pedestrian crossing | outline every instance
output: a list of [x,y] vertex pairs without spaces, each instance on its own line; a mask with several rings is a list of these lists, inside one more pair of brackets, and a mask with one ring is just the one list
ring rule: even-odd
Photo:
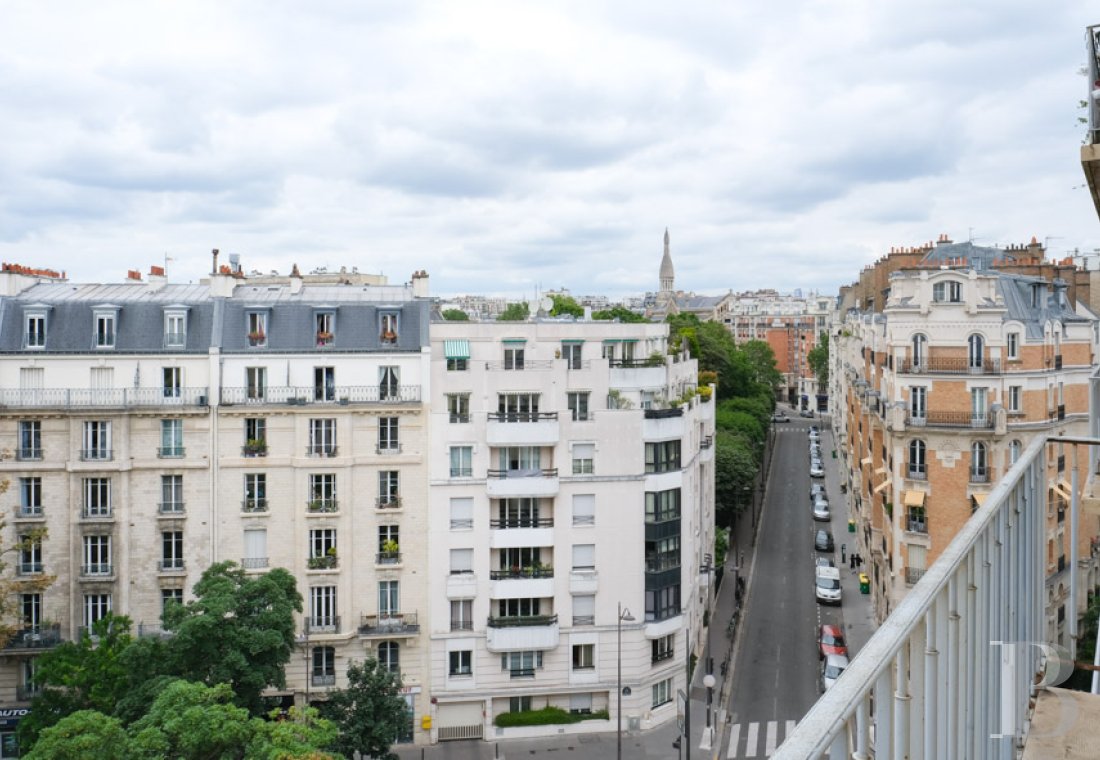
[[728,760],[735,760],[741,758],[769,758],[785,738],[794,731],[797,722],[793,720],[780,721],[755,722],[732,724],[727,752],[725,756]]

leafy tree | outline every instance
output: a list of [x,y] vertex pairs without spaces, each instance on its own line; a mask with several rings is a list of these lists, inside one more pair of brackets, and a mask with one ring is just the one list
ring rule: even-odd
[[521,302],[508,304],[504,311],[497,317],[498,321],[523,321],[527,320],[530,314],[529,306],[527,302]]
[[807,353],[807,360],[811,369],[816,375],[818,382],[819,392],[824,392],[828,385],[829,373],[829,340],[827,332],[822,332],[819,336],[817,345]]
[[446,309],[441,312],[441,316],[448,321],[469,321],[469,316],[465,311],[455,308],[450,309]]
[[753,455],[754,468],[758,461],[757,454],[761,451],[766,435],[766,428],[750,413],[731,409],[727,406],[728,402],[723,402],[723,406],[716,410],[716,427],[725,432],[739,435],[750,444]]
[[263,713],[262,691],[268,687],[285,688],[285,666],[291,656],[295,642],[293,613],[302,609],[302,599],[293,576],[285,569],[276,568],[262,575],[251,576],[233,562],[221,562],[208,567],[194,587],[195,599],[184,605],[170,605],[165,612],[165,626],[175,634],[168,642],[169,673],[209,685],[228,684],[235,696],[235,703],[257,716]]
[[751,444],[742,436],[720,431],[716,434],[715,451],[715,487],[716,523],[724,525],[732,525],[733,518],[746,505],[745,487],[751,487],[757,471],[754,453]]
[[776,358],[770,344],[762,340],[749,340],[739,347],[740,352],[746,357],[751,368],[753,382],[764,388],[774,391],[783,378],[777,367]]
[[127,732],[118,719],[94,710],[80,710],[63,718],[54,725],[44,728],[38,740],[30,751],[22,752],[23,760],[130,760],[134,755]]
[[573,297],[566,295],[550,295],[553,305],[550,311],[550,316],[555,316],[570,315],[576,317],[583,317],[584,313],[584,309]]
[[348,666],[348,687],[331,692],[328,701],[322,706],[322,714],[333,721],[339,729],[339,737],[333,746],[338,751],[350,756],[356,750],[379,760],[396,760],[397,755],[390,750],[392,743],[408,719],[406,703],[399,693],[400,677],[372,658],[367,658],[362,664],[353,662]]
[[247,710],[232,704],[234,695],[230,686],[224,683],[211,687],[198,683],[178,681],[171,684],[156,698],[146,715],[130,727],[133,756],[146,758],[241,758],[258,731],[261,721],[252,718]]
[[333,722],[320,717],[319,711],[312,707],[291,707],[285,714],[278,710],[271,711],[268,721],[262,722],[250,746],[247,757],[259,760],[290,758],[312,760],[339,759],[341,755],[320,751],[320,748],[332,747],[338,735],[338,729]]
[[640,323],[650,321],[643,315],[632,311],[622,306],[618,305],[608,309],[593,312],[592,318],[595,320],[617,320],[622,323]]

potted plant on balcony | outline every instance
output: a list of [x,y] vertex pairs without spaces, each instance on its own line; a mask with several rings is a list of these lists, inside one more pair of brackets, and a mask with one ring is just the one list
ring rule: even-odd
[[381,563],[396,563],[399,558],[399,546],[398,542],[392,539],[387,539],[381,543],[380,560]]
[[247,439],[245,446],[245,452],[247,456],[265,456],[267,452],[266,440],[262,439]]
[[392,330],[388,329],[384,329],[381,334],[381,338],[382,342],[387,343],[392,343],[396,341],[396,333]]
[[265,333],[262,331],[250,331],[247,336],[249,340],[253,345],[261,343],[266,339]]
[[337,566],[338,559],[335,547],[330,547],[323,556],[310,557],[308,565],[310,569],[331,569]]
[[318,331],[316,335],[318,345],[321,346],[327,345],[332,342],[333,338],[333,333],[326,331]]

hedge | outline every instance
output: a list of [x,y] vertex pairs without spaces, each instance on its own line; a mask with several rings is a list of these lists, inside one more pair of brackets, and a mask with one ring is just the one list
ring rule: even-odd
[[501,713],[495,717],[494,724],[499,727],[509,727],[576,723],[584,720],[601,719],[606,720],[610,718],[608,710],[595,711],[589,714],[572,713],[558,707],[548,706],[537,710]]

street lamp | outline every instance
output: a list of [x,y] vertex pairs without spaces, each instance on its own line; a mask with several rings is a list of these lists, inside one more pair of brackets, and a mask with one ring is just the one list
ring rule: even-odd
[[707,700],[706,725],[708,732],[712,734],[712,745],[713,743],[713,733],[711,717],[712,711],[712,702],[713,688],[716,684],[716,680],[712,673],[707,673],[703,679],[703,683],[707,690]]
[[622,662],[621,635],[623,622],[632,622],[636,619],[631,615],[628,609],[624,608],[619,601],[617,619],[617,760],[621,760],[622,756],[622,695],[623,691],[622,682]]

